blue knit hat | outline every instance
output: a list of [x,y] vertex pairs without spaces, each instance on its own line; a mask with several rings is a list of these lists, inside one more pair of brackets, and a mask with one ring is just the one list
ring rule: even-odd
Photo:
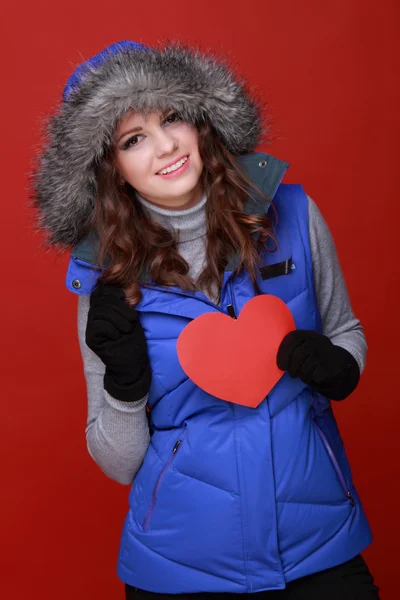
[[86,73],[100,66],[110,54],[114,54],[122,50],[127,49],[148,51],[150,48],[139,43],[127,40],[114,43],[107,47],[99,53],[84,62],[77,67],[67,81],[64,88],[63,95],[63,100],[66,101],[68,100],[72,91],[78,87],[82,81]]

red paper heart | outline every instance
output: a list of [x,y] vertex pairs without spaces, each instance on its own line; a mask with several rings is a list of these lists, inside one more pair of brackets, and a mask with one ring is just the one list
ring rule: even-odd
[[294,319],[287,305],[276,296],[263,294],[253,298],[245,304],[237,320],[227,315],[215,312],[204,314],[190,322],[181,333],[177,342],[177,350],[180,363],[184,371],[193,382],[207,392],[221,399],[250,407],[257,407],[282,376],[284,372],[276,366],[276,357],[279,346],[286,334],[295,329]]

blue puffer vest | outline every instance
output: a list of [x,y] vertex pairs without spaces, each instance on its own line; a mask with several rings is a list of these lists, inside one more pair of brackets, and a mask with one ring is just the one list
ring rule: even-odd
[[[371,541],[371,533],[351,477],[351,472],[329,401],[286,373],[257,409],[237,405],[215,398],[196,386],[183,372],[177,357],[176,340],[183,329],[192,319],[207,312],[224,311],[232,304],[237,315],[255,292],[248,274],[231,276],[236,261],[232,261],[225,272],[220,306],[213,305],[202,293],[188,294],[177,288],[143,288],[143,297],[137,307],[146,334],[153,375],[148,404],[150,409],[152,436],[144,461],[134,480],[129,497],[130,508],[125,521],[119,554],[118,573],[122,580],[133,586],[158,593],[230,592],[247,593],[284,588],[287,582],[347,561],[364,549]],[[260,291],[280,297],[291,309],[297,328],[321,331],[321,321],[315,296],[308,230],[308,201],[301,186],[280,184],[288,164],[262,153],[253,153],[239,158],[242,167],[258,187],[273,199],[279,216],[277,231],[279,250],[266,255],[266,264],[287,264],[279,276],[259,279]],[[99,274],[90,235],[72,252],[67,281],[68,289],[89,295]],[[266,205],[250,199],[245,209],[250,213],[266,211]],[[255,331],[254,335],[268,336],[268,332]]]

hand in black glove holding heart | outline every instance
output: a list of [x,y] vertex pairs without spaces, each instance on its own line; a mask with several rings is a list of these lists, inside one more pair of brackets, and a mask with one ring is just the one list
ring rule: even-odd
[[277,358],[278,368],[284,371],[288,371],[291,377],[298,377],[305,383],[328,398],[334,400],[343,400],[355,390],[360,377],[360,372],[358,364],[352,355],[342,347],[334,345],[327,336],[314,331],[302,330],[295,330],[286,335],[278,349]]
[[148,357],[145,335],[136,310],[124,301],[125,295],[123,289],[117,285],[99,282],[90,297],[90,303],[86,331],[86,343],[90,349],[98,355],[106,367],[104,378],[104,387],[110,395],[119,400],[131,402],[142,399],[149,391],[151,380],[151,372]]

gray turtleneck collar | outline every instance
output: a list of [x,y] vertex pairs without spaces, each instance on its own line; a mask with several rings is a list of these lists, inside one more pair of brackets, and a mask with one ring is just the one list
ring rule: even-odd
[[207,227],[205,207],[207,199],[205,194],[198,203],[189,209],[179,210],[168,209],[157,206],[146,200],[137,193],[137,198],[149,213],[151,218],[166,228],[173,229],[177,235],[178,239],[178,243],[184,243],[196,240],[206,234]]

